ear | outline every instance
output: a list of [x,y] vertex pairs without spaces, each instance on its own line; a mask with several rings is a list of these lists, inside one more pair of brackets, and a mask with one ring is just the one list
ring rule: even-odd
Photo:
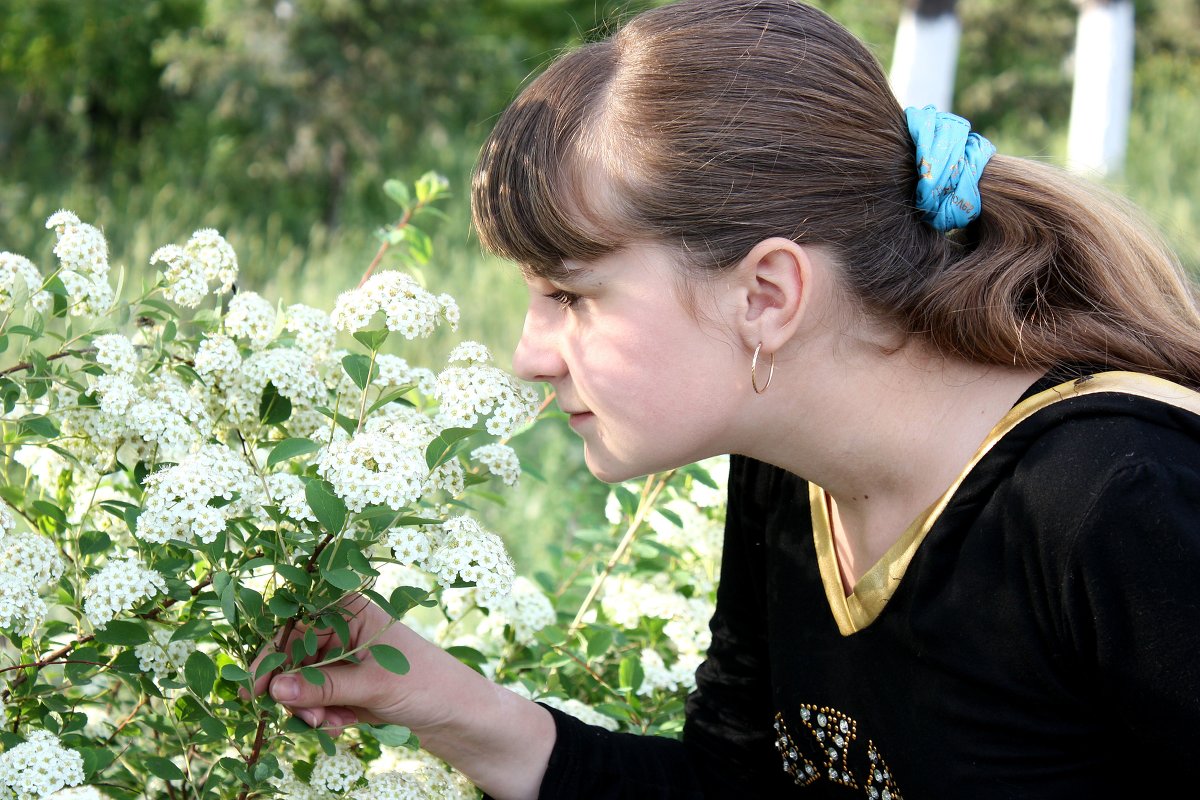
[[774,237],[758,243],[735,268],[739,304],[737,324],[747,350],[753,350],[761,341],[764,352],[775,353],[793,336],[800,324],[811,292],[813,269],[812,257],[806,248],[786,238]]

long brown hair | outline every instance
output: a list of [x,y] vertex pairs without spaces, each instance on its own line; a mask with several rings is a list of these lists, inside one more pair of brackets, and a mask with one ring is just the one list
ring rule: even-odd
[[526,88],[500,119],[482,152],[473,186],[473,216],[484,246],[541,276],[562,277],[565,259],[590,261],[638,239],[672,243],[688,254],[691,268],[704,271],[729,269],[760,241],[775,235],[830,249],[841,268],[844,285],[864,308],[925,339],[945,353],[980,362],[1044,368],[1069,361],[1141,371],[1200,386],[1200,311],[1194,289],[1173,254],[1138,216],[1107,192],[1043,164],[997,154],[981,176],[982,216],[965,229],[945,236],[921,222],[913,203],[917,174],[905,118],[877,61],[855,37],[820,11],[792,0],[683,0],[637,16],[609,40],[588,44],[560,58]]

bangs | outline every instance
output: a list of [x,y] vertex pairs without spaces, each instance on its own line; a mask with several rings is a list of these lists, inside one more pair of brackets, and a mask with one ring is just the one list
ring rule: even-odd
[[613,46],[608,42],[595,42],[562,57],[532,83],[504,113],[483,147],[472,181],[472,218],[485,249],[519,264],[527,274],[550,279],[562,279],[569,273],[564,261],[592,261],[616,251],[635,234],[631,226],[622,222],[620,180],[606,144],[605,104],[615,72]]

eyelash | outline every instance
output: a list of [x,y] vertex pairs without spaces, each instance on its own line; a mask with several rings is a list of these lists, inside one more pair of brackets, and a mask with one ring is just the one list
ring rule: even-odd
[[545,295],[546,297],[555,301],[565,308],[573,307],[580,298],[579,295],[561,289]]

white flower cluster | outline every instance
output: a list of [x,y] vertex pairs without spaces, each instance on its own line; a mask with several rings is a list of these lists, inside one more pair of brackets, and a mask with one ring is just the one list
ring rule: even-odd
[[268,383],[272,384],[279,395],[300,406],[317,404],[325,397],[326,387],[311,355],[295,348],[276,348],[256,352],[244,361],[231,379],[225,403],[227,407],[238,419],[246,422],[258,419],[259,407],[263,391]]
[[400,446],[385,434],[364,430],[349,440],[333,442],[319,452],[317,459],[318,473],[332,484],[336,493],[351,511],[360,511],[368,505],[383,504],[397,511],[420,499],[428,470],[423,452],[415,448]]
[[295,334],[296,347],[313,356],[324,356],[334,349],[336,333],[331,317],[322,310],[302,304],[292,304],[284,312],[286,330]]
[[400,357],[388,354],[379,354],[376,359],[377,375],[373,381],[373,385],[384,387],[416,386],[422,394],[432,395],[436,386],[436,377],[432,371],[423,367],[411,367],[406,360]]
[[523,576],[517,576],[513,582],[510,595],[500,602],[482,628],[501,627],[506,624],[512,627],[515,640],[522,644],[532,644],[538,631],[556,622],[556,613],[550,599],[531,581]]
[[111,560],[97,573],[92,577],[85,591],[84,613],[95,628],[100,629],[119,614],[132,608],[142,601],[165,590],[165,581],[161,574],[144,566],[136,554],[129,552],[125,556]]
[[195,232],[184,246],[168,245],[161,247],[151,256],[150,265],[164,264],[164,297],[185,307],[192,308],[199,306],[208,292],[208,284],[213,281],[221,281],[216,293],[230,292],[237,277],[238,269],[235,251],[215,229],[203,229]]
[[441,525],[442,538],[422,566],[435,575],[442,587],[449,587],[459,580],[475,584],[476,601],[481,607],[494,608],[509,594],[515,575],[515,568],[500,537],[483,529],[477,521],[464,515],[451,518]]
[[23,256],[8,252],[0,252],[0,313],[7,313],[13,310],[23,301],[28,300],[37,312],[44,313],[51,308],[53,297],[48,291],[42,290],[43,279],[36,266],[28,259]]
[[113,300],[113,291],[107,279],[109,269],[107,244],[102,233],[94,226],[81,222],[73,212],[61,210],[47,218],[46,228],[56,230],[57,241],[54,251],[63,266],[57,274],[67,291],[67,299],[70,315],[100,314],[110,306]]
[[679,657],[672,666],[667,667],[660,653],[656,650],[647,648],[642,650],[640,656],[640,663],[643,673],[643,680],[637,691],[637,695],[648,696],[657,691],[673,692],[681,688],[689,690],[695,687],[695,672],[703,657],[693,653]]
[[384,746],[378,758],[373,761],[367,777],[369,785],[348,795],[351,800],[476,800],[479,796],[478,790],[460,773],[424,750],[411,750]]
[[[146,493],[142,512],[138,519],[137,534],[141,540],[153,543],[165,543],[173,539],[186,542],[198,539],[204,543],[211,543],[225,529],[228,519],[240,512],[248,500],[256,496],[259,488],[249,465],[235,451],[220,445],[205,445],[201,450],[187,457],[175,466],[157,471],[145,479]],[[217,498],[227,503],[219,508],[212,505]],[[233,503],[237,494],[244,503]]]
[[[0,537],[0,629],[13,631],[25,635],[32,633],[46,616],[47,608],[39,593],[41,588],[58,580],[62,573],[63,565],[53,543],[47,538],[31,532],[19,533]],[[5,524],[14,520],[1,503],[0,511],[9,518],[0,520],[1,533],[6,534],[13,527]]]
[[507,445],[498,443],[491,443],[474,449],[471,453],[471,459],[484,465],[490,473],[500,478],[506,485],[515,486],[519,479],[521,472],[520,463],[515,451]]
[[422,287],[409,275],[396,271],[383,271],[375,274],[361,287],[342,293],[337,300],[330,318],[337,329],[355,332],[367,327],[377,312],[384,312],[386,327],[410,339],[432,335],[440,319],[446,320],[453,329],[457,327],[459,311],[454,299],[445,294],[435,296]]
[[266,347],[274,337],[276,319],[274,306],[254,292],[240,292],[230,300],[224,320],[224,329],[230,336],[247,338],[253,348],[258,349]]
[[120,334],[104,334],[93,339],[93,345],[96,350],[96,363],[107,368],[107,374],[96,377],[94,382],[95,392],[100,402],[100,407],[107,415],[119,416],[126,413],[130,407],[139,397],[138,387],[134,379],[138,366],[138,359],[135,346],[129,338]]
[[[0,500],[0,541],[2,541],[5,535],[15,529],[16,525],[16,520],[11,510],[6,503]],[[19,448],[22,450],[26,448]]]
[[204,377],[215,376],[219,379],[226,380],[237,373],[241,366],[242,360],[236,342],[228,336],[221,334],[213,334],[205,338],[200,344],[195,354],[194,365],[197,372]]
[[619,722],[611,717],[599,712],[578,700],[550,695],[536,696],[523,685],[518,683],[512,683],[504,687],[521,696],[538,702],[569,714],[587,724],[598,726],[610,731],[616,731],[619,727]]
[[29,733],[25,742],[16,745],[0,754],[0,787],[6,788],[11,794],[4,795],[17,800],[39,800],[66,787],[79,785],[84,779],[83,758],[78,752],[62,747],[57,737],[46,731],[37,730]]
[[[276,472],[265,477],[267,495],[262,497],[258,505],[272,503],[277,506],[280,512],[294,520],[318,522],[307,502],[304,483],[300,476],[285,472]],[[264,513],[259,523],[265,527],[270,520]]]
[[343,747],[338,747],[334,755],[321,754],[316,758],[308,784],[319,791],[334,794],[341,794],[352,788],[365,773],[365,767],[357,758]]
[[169,372],[159,372],[137,392],[123,419],[128,431],[139,436],[147,442],[155,442],[171,450],[189,450],[210,433],[212,424],[205,406],[181,379]]
[[699,463],[702,466],[717,486],[711,487],[699,481],[693,481],[689,498],[698,508],[722,508],[726,501],[728,490],[729,464],[729,457],[725,455],[715,457]]
[[625,628],[635,628],[643,616],[666,620],[664,632],[680,654],[705,652],[711,642],[711,632],[708,625],[713,609],[713,603],[705,597],[685,597],[677,591],[669,575],[659,574],[649,581],[626,575],[612,577],[605,584],[602,595],[601,606],[609,620]]
[[[537,409],[537,394],[531,387],[519,384],[509,375],[496,367],[474,360],[464,366],[450,366],[439,374],[434,394],[440,403],[437,419],[442,427],[475,427],[481,417],[488,416],[486,427],[488,432],[501,437],[511,436],[521,427],[531,421]],[[471,351],[472,357],[486,354],[485,348],[483,352]]]
[[182,670],[189,655],[196,650],[196,641],[189,639],[171,640],[173,630],[165,628],[158,628],[153,631],[149,641],[135,647],[134,652],[138,659],[140,668],[143,672],[152,673],[156,680],[160,681],[171,673]]

